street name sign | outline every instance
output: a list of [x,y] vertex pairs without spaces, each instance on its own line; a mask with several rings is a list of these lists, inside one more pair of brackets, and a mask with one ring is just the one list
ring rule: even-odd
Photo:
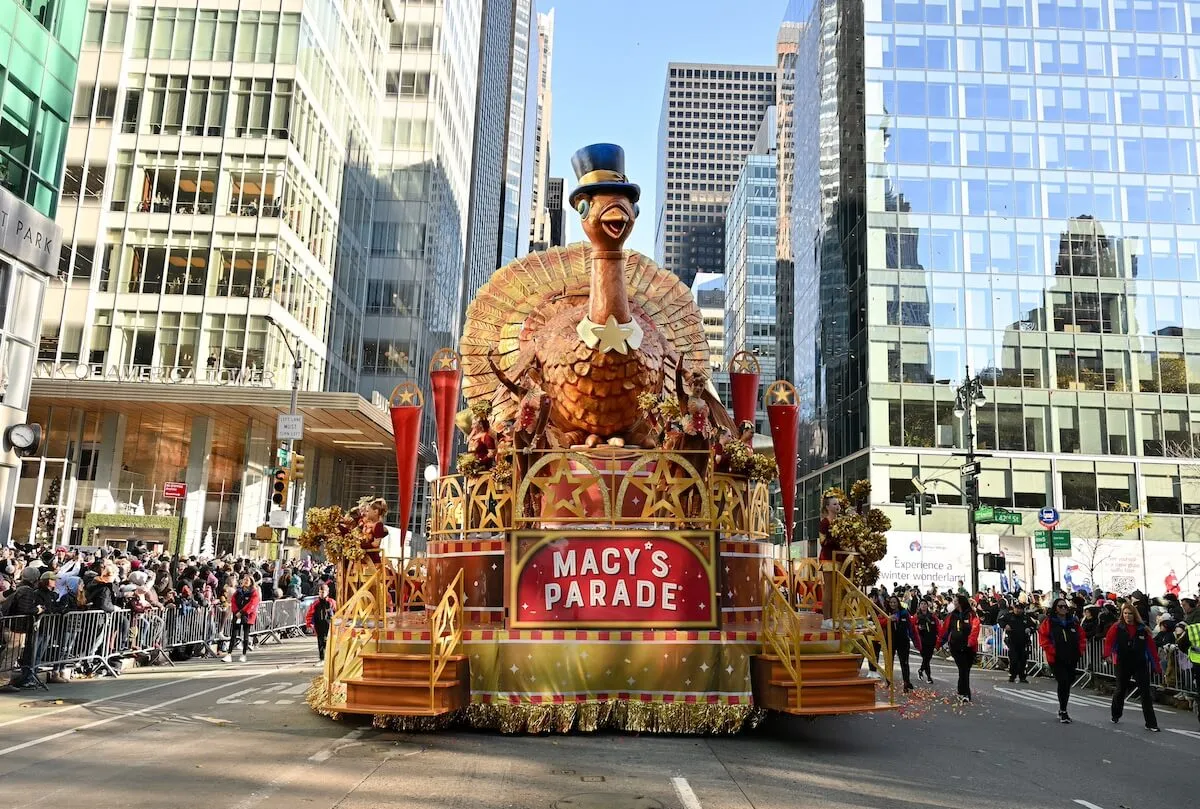
[[1013,512],[1003,508],[994,508],[993,522],[998,524],[1015,525],[1021,525],[1023,521],[1023,516],[1019,513]]

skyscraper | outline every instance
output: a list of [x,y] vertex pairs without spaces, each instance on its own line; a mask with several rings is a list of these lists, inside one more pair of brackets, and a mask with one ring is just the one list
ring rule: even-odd
[[[761,367],[761,382],[763,386],[777,379],[776,356],[776,260],[775,256],[777,213],[776,107],[770,107],[763,121],[754,150],[747,156],[741,173],[731,195],[725,226],[724,368],[730,367],[733,355],[741,351],[748,351],[757,357]],[[759,420],[759,433],[769,433],[763,411]]]
[[463,289],[462,309],[496,268],[527,252],[531,202],[535,178],[531,158],[536,145],[536,112],[528,84],[537,69],[537,51],[531,47],[534,21],[532,0],[488,0],[484,5],[483,39],[480,48],[479,91],[471,193],[467,279]]
[[[52,220],[58,208],[64,156],[86,5],[83,0],[45,4],[0,0],[0,127],[0,431],[4,439],[0,454],[0,546],[7,543],[19,490],[24,483],[20,470],[23,456],[40,452],[37,430],[42,426],[28,416],[31,379],[44,295],[58,268],[62,229]],[[45,529],[56,516],[48,511],[41,523]]]
[[[301,449],[308,457],[308,480],[294,488],[293,520],[307,503],[348,502],[368,491],[394,497],[394,456],[383,396],[404,379],[422,380],[432,353],[455,342],[467,278],[467,251],[479,93],[511,94],[515,80],[480,76],[485,0],[303,4],[270,10],[152,6],[113,0],[89,5],[59,223],[65,232],[60,284],[48,293],[33,391],[39,421],[59,438],[24,471],[32,481],[17,508],[18,536],[32,535],[35,515],[51,505],[64,515],[57,529],[62,539],[96,538],[115,525],[153,541],[191,548],[210,527],[220,549],[250,550],[248,537],[267,514],[266,472],[276,463],[274,415],[287,410],[294,364],[301,411],[309,418]],[[173,503],[161,495],[164,481],[188,483],[187,500]],[[183,536],[154,522],[184,512]],[[495,209],[490,230],[497,260],[503,213]],[[432,462],[432,420],[427,418],[423,459]],[[501,161],[494,176],[503,185],[513,166]],[[523,127],[505,116],[502,133]]]
[[697,272],[722,272],[724,259],[724,220],[726,207],[745,158],[750,151],[766,108],[774,103],[776,70],[771,66],[671,63],[668,67],[658,134],[658,209],[656,213],[655,260],[689,284]]
[[[538,65],[536,88],[537,96],[536,130],[533,163],[534,180],[531,207],[530,251],[563,244],[561,238],[556,242],[551,235],[554,209],[550,207],[550,149],[552,129],[552,70],[554,31],[554,9],[546,13],[537,15]],[[561,212],[561,188],[558,209]]]
[[792,251],[790,203],[795,163],[794,140],[794,106],[797,53],[801,30],[802,0],[791,0],[777,36],[776,51],[776,89],[775,104],[777,109],[776,148],[778,195],[776,249],[776,278],[777,298],[775,354],[778,378],[789,380],[794,379],[794,269]]
[[[1046,3],[1018,0],[989,4],[917,0],[872,6],[839,0],[816,2],[804,25],[797,64],[795,119],[796,167],[792,207],[797,374],[808,427],[803,527],[813,537],[822,487],[869,477],[896,530],[915,530],[919,521],[898,507],[919,483],[940,505],[920,523],[925,532],[946,532],[964,554],[967,521],[959,480],[965,429],[955,414],[955,389],[969,371],[985,388],[972,423],[983,458],[979,493],[983,503],[1024,512],[1017,537],[1029,537],[1037,507],[1058,506],[1075,537],[1180,540],[1200,531],[1199,408],[1190,394],[1200,389],[1200,193],[1196,179],[1200,48],[1186,38],[1200,23],[1192,4]],[[1151,542],[1120,586],[1161,588],[1152,568]],[[1150,524],[1112,530],[1112,512],[1126,509],[1151,516]]]

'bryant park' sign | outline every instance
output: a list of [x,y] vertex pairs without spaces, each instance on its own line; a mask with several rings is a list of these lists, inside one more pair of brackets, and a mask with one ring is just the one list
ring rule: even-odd
[[513,626],[519,628],[642,628],[663,627],[716,628],[718,612],[715,571],[716,538],[712,532],[694,531],[659,532],[655,531],[586,530],[517,532],[509,573]]

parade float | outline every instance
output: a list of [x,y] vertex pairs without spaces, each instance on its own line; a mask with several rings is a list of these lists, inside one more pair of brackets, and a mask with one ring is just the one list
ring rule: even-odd
[[[754,357],[739,355],[730,371],[734,415],[719,401],[709,377],[708,348],[700,313],[686,285],[646,257],[623,249],[637,218],[639,189],[625,178],[621,148],[603,144],[582,149],[572,160],[580,183],[568,198],[589,241],[528,255],[499,269],[469,305],[459,351],[440,350],[431,364],[429,383],[440,451],[425,555],[419,559],[343,558],[342,595],[331,630],[324,670],[309,692],[309,705],[324,715],[370,714],[378,726],[411,731],[463,726],[521,732],[612,730],[728,734],[756,724],[768,710],[803,715],[855,713],[892,707],[892,684],[859,674],[863,658],[891,645],[876,608],[846,574],[848,562],[788,559],[794,506],[798,405],[792,384],[776,380],[764,393],[773,453],[755,452],[754,427],[760,372]],[[405,383],[391,395],[400,483],[400,526],[408,524],[415,476],[419,420],[425,404],[419,386]],[[770,484],[778,469],[787,546],[771,543]],[[457,429],[465,440],[454,471],[449,461]]]

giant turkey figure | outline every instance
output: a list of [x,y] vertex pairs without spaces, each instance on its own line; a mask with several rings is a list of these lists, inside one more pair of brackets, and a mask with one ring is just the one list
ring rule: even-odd
[[[496,423],[512,417],[520,392],[541,389],[550,401],[550,444],[557,446],[636,443],[651,444],[637,407],[638,394],[674,393],[677,386],[705,384],[708,348],[699,311],[686,285],[642,255],[622,250],[637,217],[640,189],[625,178],[623,149],[613,144],[598,144],[579,150],[571,160],[580,185],[568,197],[590,242],[528,255],[499,269],[471,303],[460,348],[465,372],[464,395],[473,402],[482,398],[493,405]],[[712,408],[719,423],[733,425],[708,385]]]

